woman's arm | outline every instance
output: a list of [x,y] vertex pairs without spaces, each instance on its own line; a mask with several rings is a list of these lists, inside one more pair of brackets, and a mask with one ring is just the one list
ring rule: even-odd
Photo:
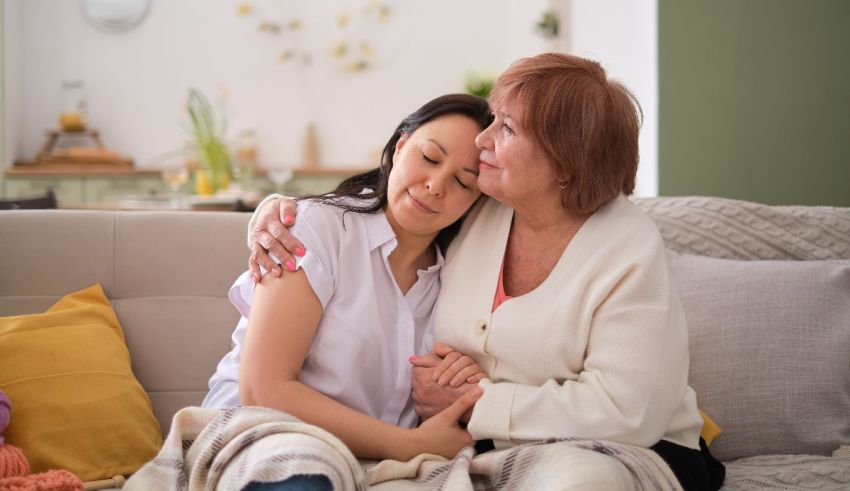
[[457,418],[473,404],[480,393],[471,393],[446,410],[431,422],[416,429],[404,429],[358,412],[326,396],[298,381],[300,369],[309,350],[322,314],[321,304],[313,291],[303,270],[280,277],[268,276],[257,285],[254,293],[240,369],[239,393],[242,404],[270,407],[289,413],[308,423],[322,427],[340,438],[357,456],[366,458],[407,460],[421,453],[435,453],[451,459],[462,447],[472,444],[471,436],[457,425]]

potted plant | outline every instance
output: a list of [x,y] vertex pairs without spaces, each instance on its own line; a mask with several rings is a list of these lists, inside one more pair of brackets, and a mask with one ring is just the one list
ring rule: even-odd
[[189,119],[189,132],[192,138],[197,154],[199,168],[196,177],[196,193],[201,194],[214,194],[218,191],[225,189],[229,186],[231,169],[229,151],[225,142],[226,124],[226,119],[223,113],[217,117],[216,113],[209,100],[202,92],[195,88],[190,88],[186,104],[186,109]]

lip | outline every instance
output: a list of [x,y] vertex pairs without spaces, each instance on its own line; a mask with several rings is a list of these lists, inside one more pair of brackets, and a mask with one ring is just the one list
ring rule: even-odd
[[493,169],[496,169],[497,167],[482,159],[479,163],[479,171],[485,171]]
[[423,202],[419,200],[408,190],[407,193],[415,207],[421,211],[425,213],[434,214],[438,212]]

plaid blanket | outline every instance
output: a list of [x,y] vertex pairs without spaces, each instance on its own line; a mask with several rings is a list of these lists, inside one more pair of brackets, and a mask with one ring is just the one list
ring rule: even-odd
[[652,451],[633,446],[598,440],[576,439],[557,439],[526,444],[478,455],[470,448],[463,449],[452,461],[433,455],[423,454],[407,462],[392,461],[358,461],[341,441],[321,428],[304,423],[290,415],[270,409],[251,407],[224,411],[187,407],[175,415],[170,432],[158,456],[139,470],[123,487],[128,491],[156,489],[191,490],[221,489],[239,490],[251,482],[277,482],[299,474],[324,474],[336,489],[417,490],[447,489],[452,490],[541,489],[583,473],[584,469],[569,454],[576,449],[597,452],[616,458],[628,472],[637,490],[681,490],[679,484],[667,465]]

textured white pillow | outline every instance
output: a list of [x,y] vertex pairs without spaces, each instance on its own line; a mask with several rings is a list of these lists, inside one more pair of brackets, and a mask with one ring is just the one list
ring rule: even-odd
[[766,454],[829,454],[841,444],[850,445],[850,260],[816,261],[738,261],[685,255],[669,252],[670,265],[688,320],[691,352],[690,385],[696,390],[699,406],[724,430],[711,446],[713,455],[723,460]]

